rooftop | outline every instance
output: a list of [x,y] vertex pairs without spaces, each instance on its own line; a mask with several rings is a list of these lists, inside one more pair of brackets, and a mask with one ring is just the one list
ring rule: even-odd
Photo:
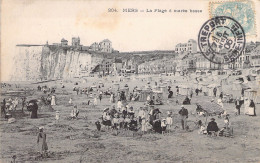
[[100,42],[107,42],[111,43],[111,41],[107,39],[105,39],[102,41]]
[[63,38],[62,37],[61,42],[69,42]]

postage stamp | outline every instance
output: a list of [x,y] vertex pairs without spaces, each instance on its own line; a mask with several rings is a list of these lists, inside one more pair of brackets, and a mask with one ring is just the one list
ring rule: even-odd
[[254,3],[253,1],[241,1],[237,0],[239,1],[222,1],[210,2],[209,5],[209,10],[210,18],[212,18],[218,16],[227,16],[232,18],[239,22],[243,28],[247,37],[253,37],[257,35],[256,24],[255,16]]
[[230,17],[224,16],[218,16],[220,17],[215,17],[205,22],[201,28],[198,37],[198,45],[201,52],[205,57],[206,58],[210,61],[217,64],[226,64],[234,61],[241,55],[243,50],[244,50],[246,41],[245,33],[243,28],[238,21]]

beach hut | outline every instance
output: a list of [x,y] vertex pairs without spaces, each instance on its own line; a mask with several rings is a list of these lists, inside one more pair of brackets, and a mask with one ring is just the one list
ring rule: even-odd
[[92,91],[97,91],[97,86],[96,85],[92,85],[91,88],[94,90]]
[[139,101],[143,102],[147,101],[147,98],[149,94],[151,96],[152,95],[152,91],[148,90],[143,90],[140,92],[140,96]]
[[159,104],[158,101],[160,101],[161,102],[163,98],[163,92],[159,91],[153,91],[154,102],[155,104]]
[[160,91],[160,87],[158,86],[154,86],[153,89],[155,91]]
[[125,88],[121,88],[120,91],[124,91],[126,96],[128,95],[129,91],[129,87],[123,87]]
[[249,89],[245,90],[245,97],[249,98],[249,99],[254,101],[256,103],[254,104],[260,103],[260,96],[256,96],[260,93],[260,90],[258,89]]
[[171,81],[170,80],[166,80],[168,86],[172,85],[171,84]]
[[213,89],[216,88],[217,88],[217,93],[218,95],[221,91],[220,86],[221,88],[220,84],[212,83],[214,84],[211,84],[207,86],[208,90],[208,96],[214,96]]
[[82,82],[83,84],[87,83],[87,79],[84,79],[83,77]]
[[189,94],[189,90],[190,88],[186,85],[180,85],[179,88],[179,94],[181,95],[185,95],[185,96]]
[[102,81],[99,81],[98,85],[101,87],[104,85]]
[[203,93],[206,97],[208,94],[208,87],[207,87],[209,84],[205,82],[199,82],[198,84],[198,88],[202,90]]
[[228,93],[233,95],[233,98],[237,98],[241,97],[241,92],[243,87],[242,82],[238,81],[237,81],[233,82],[233,84],[231,85],[231,89],[225,89],[225,92],[229,92]]
[[128,82],[132,80],[131,79],[130,77],[126,77],[125,76],[124,81]]
[[152,80],[153,82],[152,77],[147,77],[147,82],[152,82]]
[[113,90],[116,91],[120,89],[120,85],[118,83],[114,83],[112,87]]
[[168,90],[167,86],[160,86],[160,90],[162,93],[164,98],[166,98],[168,95]]

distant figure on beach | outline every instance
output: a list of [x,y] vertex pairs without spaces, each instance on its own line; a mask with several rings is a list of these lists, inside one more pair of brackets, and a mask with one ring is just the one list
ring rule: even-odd
[[237,98],[235,102],[236,110],[236,114],[239,115],[240,115],[240,109],[241,107],[239,98]]
[[58,122],[60,118],[60,114],[59,111],[56,111],[55,120]]
[[182,104],[181,109],[179,112],[179,113],[181,117],[181,121],[183,131],[184,130],[186,130],[187,125],[188,111],[185,107],[184,109],[184,107]]
[[195,90],[196,96],[198,96],[199,90],[197,87]]
[[72,102],[72,98],[69,99],[69,103],[71,106]]
[[177,86],[176,94],[178,97],[179,93],[179,87]]
[[38,105],[36,101],[37,100],[32,100],[30,101],[29,102],[29,103],[27,107],[27,110],[31,112],[31,118],[38,118],[37,112],[38,110]]
[[22,113],[23,111],[23,110],[26,104],[26,97],[23,97],[22,100]]
[[217,91],[217,88],[215,87],[214,86],[213,93],[216,98]]
[[193,94],[193,89],[191,89],[190,92],[190,98],[192,98]]
[[77,106],[76,104],[71,112],[71,118],[73,118],[73,119],[78,117],[79,113],[79,109],[78,111]]
[[223,92],[221,92],[219,96],[222,101],[223,98]]
[[[47,153],[48,148],[46,140],[46,134],[47,133],[43,132],[44,127],[39,127],[39,132],[37,136],[37,142],[39,151],[41,151],[41,155],[42,157],[46,155]],[[39,145],[40,143],[40,147]]]
[[16,110],[17,105],[18,107],[19,102],[17,97],[13,100],[12,104],[13,102],[13,110]]
[[99,97],[100,102],[101,104],[102,96],[102,92],[100,92]]
[[218,129],[217,123],[216,123],[214,118],[211,118],[211,122],[208,123],[207,130],[207,132],[210,136],[214,131],[214,133],[218,132],[219,128]]
[[222,106],[221,107],[221,108],[225,108],[224,107],[223,103],[221,99],[218,99],[217,103],[218,101],[218,105]]
[[254,101],[252,99],[249,105],[248,114],[250,116],[256,116],[255,105]]
[[56,96],[54,95],[52,95],[51,100],[51,105],[54,106],[56,105]]
[[250,102],[248,98],[245,98],[244,105],[244,114],[247,115],[248,114]]
[[97,106],[97,98],[98,97],[94,96],[93,103],[94,107]]

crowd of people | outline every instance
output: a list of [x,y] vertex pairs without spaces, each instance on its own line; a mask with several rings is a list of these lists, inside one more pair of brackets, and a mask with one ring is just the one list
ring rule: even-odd
[[[190,89],[189,94],[180,102],[176,99],[176,107],[180,110],[174,114],[170,109],[164,113],[163,113],[158,105],[163,105],[165,100],[170,106],[169,99],[175,99],[173,96],[173,92],[170,86],[168,86],[168,99],[165,99],[159,96],[155,98],[153,94],[148,95],[143,106],[135,108],[132,104],[136,101],[139,101],[140,96],[140,92],[137,86],[131,91],[129,89],[127,83],[124,87],[124,91],[119,89],[115,90],[110,87],[104,91],[104,83],[95,88],[89,87],[81,89],[78,86],[73,88],[77,95],[86,95],[87,99],[87,105],[91,105],[95,107],[100,103],[102,103],[102,98],[109,96],[109,100],[111,107],[107,107],[104,109],[100,119],[95,122],[96,127],[98,131],[104,130],[113,131],[118,134],[122,131],[129,131],[136,132],[140,131],[143,135],[152,132],[163,134],[170,132],[176,128],[180,128],[185,131],[190,131],[190,125],[187,124],[188,119],[191,114],[185,106],[187,105],[191,105],[193,96],[193,89]],[[38,118],[38,105],[40,100],[44,105],[57,106],[55,93],[57,89],[56,87],[38,86],[37,90],[44,93],[42,94],[41,99],[29,100],[27,101],[26,97],[3,99],[1,107],[1,112],[7,119],[11,117],[10,111],[15,111],[18,105],[22,104],[22,111],[25,107],[30,113],[31,118]],[[233,129],[230,120],[230,113],[228,113],[223,103],[224,92],[220,92],[219,97],[216,102],[221,107],[224,111],[219,118],[224,119],[224,126],[219,128],[215,118],[211,118],[207,125],[207,119],[203,124],[202,120],[199,120],[195,123],[198,129],[198,133],[213,136],[224,136],[229,137],[233,135]],[[244,115],[256,116],[255,105],[254,101],[242,96],[234,101],[236,111],[236,115],[240,115],[242,106],[244,106]],[[43,131],[44,127],[40,127],[37,137],[37,143],[40,143],[41,154],[46,155],[48,148],[46,140],[46,133]],[[76,103],[71,96],[68,101],[68,105],[73,106],[69,116],[72,119],[77,119],[80,112]],[[202,116],[206,116],[204,108],[197,104],[196,112],[198,117]],[[56,111],[55,118],[56,122],[59,123],[60,117],[60,111]],[[180,96],[180,88],[176,86],[176,96]],[[201,91],[202,90],[198,88],[194,90],[197,97]],[[217,89],[213,88],[213,96],[217,98]],[[175,120],[179,120],[180,121],[174,125]],[[61,89],[65,88],[64,84],[62,84]],[[213,98],[211,102],[215,102]],[[179,127],[178,124],[182,124]]]
[[101,119],[101,123],[98,121],[96,122],[97,127],[98,131],[102,128],[98,125],[97,124],[101,124],[103,125],[109,130],[126,130],[137,131],[139,130],[143,132],[141,133],[146,133],[151,130],[155,131],[156,132],[164,134],[166,130],[171,128],[173,122],[172,118],[172,114],[169,110],[167,113],[167,117],[161,117],[161,111],[153,106],[154,105],[150,106],[145,103],[144,106],[136,109],[132,106],[127,105],[125,102],[121,103],[121,101],[119,101],[120,106],[118,104],[116,108],[115,105],[110,109],[111,108],[105,108],[102,115]]

